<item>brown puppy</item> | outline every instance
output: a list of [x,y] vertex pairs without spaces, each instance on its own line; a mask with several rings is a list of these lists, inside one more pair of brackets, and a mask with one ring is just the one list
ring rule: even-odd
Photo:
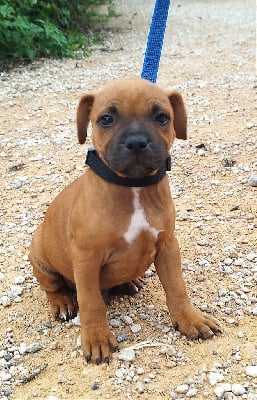
[[30,250],[30,258],[34,273],[50,302],[53,314],[58,318],[66,320],[74,316],[76,312],[76,304],[70,292],[67,282],[75,283],[80,314],[82,334],[82,349],[88,362],[91,358],[98,364],[101,360],[109,362],[110,348],[117,348],[117,342],[109,328],[106,317],[106,309],[101,292],[106,289],[138,279],[153,262],[165,291],[172,323],[182,332],[192,339],[200,337],[207,338],[219,330],[216,320],[212,317],[204,314],[191,305],[182,276],[180,253],[177,241],[174,235],[175,213],[166,173],[158,177],[159,172],[163,169],[170,148],[175,138],[186,139],[186,112],[181,95],[177,92],[165,92],[154,84],[139,78],[119,80],[105,87],[101,91],[84,95],[79,104],[77,115],[78,138],[81,144],[85,142],[89,120],[93,125],[92,141],[104,167],[119,180],[113,184],[108,178],[101,177],[94,168],[87,168],[84,174],[62,191],[50,205],[44,220],[34,234]]

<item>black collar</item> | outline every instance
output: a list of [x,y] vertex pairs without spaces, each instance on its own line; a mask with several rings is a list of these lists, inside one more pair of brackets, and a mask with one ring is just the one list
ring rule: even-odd
[[99,156],[95,148],[89,148],[87,154],[85,164],[89,166],[96,174],[106,181],[118,185],[130,187],[143,187],[156,184],[166,175],[166,171],[171,171],[171,157],[169,156],[167,157],[163,166],[159,169],[155,175],[149,175],[145,177],[141,178],[137,178],[121,177],[109,168],[102,160]]

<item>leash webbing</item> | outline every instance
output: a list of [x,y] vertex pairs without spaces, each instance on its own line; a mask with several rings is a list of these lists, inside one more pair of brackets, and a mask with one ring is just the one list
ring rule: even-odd
[[162,48],[168,15],[170,0],[156,0],[148,36],[147,44],[141,76],[141,78],[146,79],[154,83],[156,82],[159,66]]

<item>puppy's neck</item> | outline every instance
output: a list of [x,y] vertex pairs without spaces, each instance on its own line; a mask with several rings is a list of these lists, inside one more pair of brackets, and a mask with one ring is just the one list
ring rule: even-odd
[[96,174],[106,181],[117,185],[131,187],[144,187],[156,184],[160,182],[166,174],[166,171],[170,171],[171,167],[171,160],[170,156],[167,157],[162,167],[153,175],[149,175],[145,177],[141,178],[136,178],[122,177],[117,174],[107,166],[99,156],[95,148],[90,148],[87,153],[85,164],[91,168]]

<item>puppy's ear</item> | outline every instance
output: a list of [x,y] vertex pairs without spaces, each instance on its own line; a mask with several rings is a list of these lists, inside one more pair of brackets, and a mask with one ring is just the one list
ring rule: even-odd
[[90,113],[92,109],[93,103],[95,98],[94,94],[85,94],[80,100],[79,105],[77,111],[77,131],[78,139],[80,144],[84,144],[86,140],[87,134],[87,129],[90,119]]
[[187,139],[187,116],[186,111],[182,97],[180,93],[176,91],[173,91],[167,94],[174,112],[174,126],[176,137],[179,139]]

